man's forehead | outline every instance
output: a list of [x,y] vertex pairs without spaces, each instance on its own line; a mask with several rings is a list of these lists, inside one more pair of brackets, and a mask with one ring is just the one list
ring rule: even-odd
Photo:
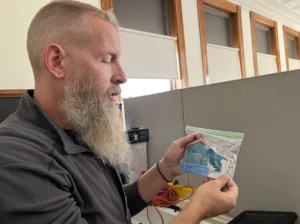
[[116,53],[120,51],[120,43],[119,32],[117,28],[108,22],[101,18],[97,16],[93,15],[88,15],[86,19],[87,24],[90,30],[90,36],[91,34],[93,40],[97,46],[104,48],[107,50],[113,52],[111,53]]
[[97,36],[99,38],[103,38],[113,41],[117,40],[119,37],[118,29],[113,25],[107,21],[106,21],[98,16],[94,15],[87,15],[86,18],[86,22],[87,24],[91,30],[93,35]]

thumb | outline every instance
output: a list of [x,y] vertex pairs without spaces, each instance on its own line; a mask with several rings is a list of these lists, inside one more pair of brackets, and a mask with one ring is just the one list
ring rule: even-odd
[[204,135],[205,134],[198,133],[200,134],[195,134],[186,136],[177,140],[178,141],[175,141],[176,144],[180,146],[185,148],[188,145],[197,140],[200,140],[205,138]]
[[230,180],[230,177],[227,175],[223,175],[221,176],[215,180],[218,185],[219,188],[221,189],[225,187]]

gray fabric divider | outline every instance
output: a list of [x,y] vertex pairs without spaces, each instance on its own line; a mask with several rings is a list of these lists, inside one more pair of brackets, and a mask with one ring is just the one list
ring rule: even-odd
[[[245,133],[245,138],[242,145],[234,178],[240,189],[240,195],[237,206],[230,214],[234,216],[245,210],[296,211],[300,216],[300,195],[298,191],[300,184],[299,172],[300,156],[299,144],[300,140],[300,70],[288,72],[211,85],[198,87],[154,95],[125,100],[127,127],[142,126],[150,129],[150,141],[148,145],[148,165],[153,165],[164,153],[172,141],[184,135],[184,129],[185,125],[221,130],[240,132]],[[191,176],[192,186],[196,187],[201,184],[201,177]],[[183,184],[188,184],[185,176],[180,179]]]

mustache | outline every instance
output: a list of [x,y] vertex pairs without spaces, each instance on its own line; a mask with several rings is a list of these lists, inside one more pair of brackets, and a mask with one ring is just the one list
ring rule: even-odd
[[121,95],[121,88],[118,84],[118,86],[114,86],[110,88],[106,91],[106,95],[109,96],[114,96]]

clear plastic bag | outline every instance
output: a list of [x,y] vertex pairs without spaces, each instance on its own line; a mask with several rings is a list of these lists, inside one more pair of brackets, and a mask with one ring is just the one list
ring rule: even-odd
[[187,126],[185,130],[187,135],[198,133],[202,133],[205,135],[205,139],[198,140],[189,145],[186,151],[185,155],[183,159],[180,163],[180,171],[190,173],[203,176],[207,176],[213,178],[217,178],[223,174],[227,174],[233,178],[235,170],[238,154],[244,137],[243,133],[230,132],[191,127],[192,126]]

